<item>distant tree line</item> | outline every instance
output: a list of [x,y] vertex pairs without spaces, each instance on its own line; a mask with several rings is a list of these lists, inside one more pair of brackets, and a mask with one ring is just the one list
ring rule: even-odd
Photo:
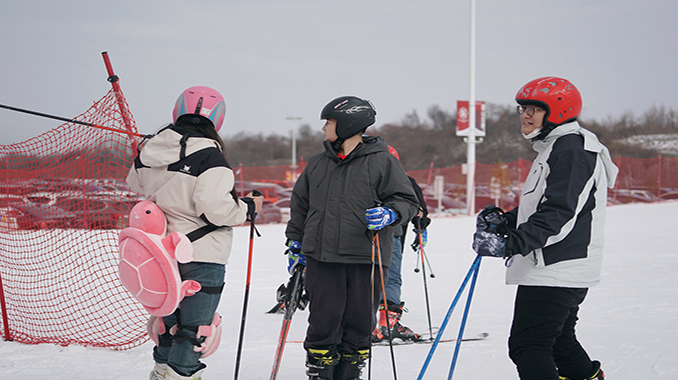
[[[450,113],[435,105],[428,109],[426,118],[422,118],[414,111],[404,116],[401,121],[368,128],[367,134],[381,136],[398,151],[405,170],[419,170],[428,168],[431,164],[438,168],[456,166],[466,162],[467,147],[462,138],[456,136],[456,113]],[[631,158],[657,157],[658,151],[642,146],[623,143],[622,139],[637,135],[666,134],[678,134],[678,112],[661,106],[652,107],[639,118],[628,112],[617,118],[609,118],[603,121],[580,119],[580,124],[598,135],[599,139],[609,148],[613,157],[620,155]],[[530,142],[524,139],[520,133],[518,116],[514,107],[487,103],[486,135],[476,147],[476,160],[481,163],[490,164],[515,161],[520,158],[532,160],[535,155]],[[235,167],[241,163],[245,166],[277,166],[291,163],[291,137],[277,134],[254,134],[242,132],[238,134],[224,137],[230,164]],[[296,134],[297,156],[306,161],[313,155],[323,151],[322,142],[323,136],[319,123],[312,128],[307,124],[301,126]]]

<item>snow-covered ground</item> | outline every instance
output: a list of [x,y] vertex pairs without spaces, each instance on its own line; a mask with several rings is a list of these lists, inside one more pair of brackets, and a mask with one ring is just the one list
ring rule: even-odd
[[678,134],[654,134],[650,135],[637,135],[619,140],[624,144],[631,145],[639,145],[647,149],[654,149],[665,155],[674,155],[678,154]]
[[[608,380],[678,379],[678,249],[671,239],[676,230],[673,219],[678,213],[678,202],[656,204],[634,204],[609,207],[602,283],[592,289],[581,310],[578,336],[592,357],[601,361]],[[151,343],[125,351],[74,346],[64,347],[46,344],[29,346],[0,340],[0,379],[114,379],[145,380],[152,366]],[[507,354],[506,342],[510,325],[515,287],[504,285],[503,260],[483,258],[465,336],[489,332],[487,340],[462,343],[454,377],[458,379],[518,379],[515,369]],[[244,347],[239,379],[268,379],[282,319],[281,315],[268,315],[264,312],[274,305],[276,288],[287,280],[283,225],[263,225],[259,227],[262,237],[255,240],[252,278]],[[470,248],[475,219],[469,217],[435,218],[429,229],[428,255],[436,277],[428,279],[433,326],[439,326],[475,256]],[[248,228],[235,228],[235,243],[228,269],[227,282],[219,311],[225,319],[221,348],[205,361],[208,366],[203,378],[207,380],[233,378],[245,283],[248,243]],[[416,257],[407,246],[403,266],[403,297],[409,310],[401,322],[419,332],[428,331],[422,274],[414,272]],[[416,379],[430,349],[429,345],[395,346],[396,364],[399,379]],[[304,352],[300,343],[289,343],[286,348],[278,379],[304,379]],[[447,379],[455,343],[440,343],[426,372],[426,379]],[[389,347],[374,347],[372,366],[372,379],[393,378]],[[307,312],[302,310],[295,315],[290,333],[289,340],[304,340]],[[464,296],[454,312],[443,338],[456,337],[465,300]]]

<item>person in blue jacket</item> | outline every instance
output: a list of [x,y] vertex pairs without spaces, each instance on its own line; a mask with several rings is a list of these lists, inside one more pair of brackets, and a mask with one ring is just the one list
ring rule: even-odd
[[506,213],[495,207],[488,207],[478,215],[473,247],[479,255],[507,257],[506,283],[518,286],[515,300],[513,321],[509,339],[509,356],[515,364],[521,380],[605,379],[599,361],[592,361],[576,337],[575,330],[579,308],[590,288],[600,282],[607,189],[613,187],[618,171],[607,150],[593,133],[581,127],[577,121],[582,108],[582,98],[577,88],[568,80],[556,77],[545,77],[533,80],[522,86],[515,97],[523,136],[531,141],[537,154],[523,187],[518,207]]
[[[394,236],[392,257],[385,286],[385,294],[386,306],[383,299],[379,303],[378,325],[373,332],[372,342],[377,343],[389,338],[392,340],[398,338],[405,341],[421,341],[422,337],[400,322],[402,315],[406,310],[404,306],[405,302],[401,300],[402,275],[401,271],[403,252],[405,244],[407,229],[407,225],[394,229]],[[408,176],[418,200],[418,213],[411,221],[414,228],[415,237],[412,247],[416,252],[419,248],[419,244],[426,245],[427,239],[427,228],[431,221],[428,215],[428,209],[421,189],[414,178]],[[399,160],[399,152],[393,147],[389,145],[389,152]],[[421,235],[421,243],[418,236]]]

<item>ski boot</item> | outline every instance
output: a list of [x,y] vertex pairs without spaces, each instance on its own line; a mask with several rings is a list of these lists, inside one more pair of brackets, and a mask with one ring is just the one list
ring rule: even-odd
[[335,368],[339,361],[337,355],[328,350],[314,349],[309,349],[307,353],[306,365],[307,369],[306,373],[309,380],[334,380],[333,376]]
[[202,378],[201,376],[204,371],[206,366],[203,365],[203,368],[197,371],[189,376],[184,376],[179,374],[171,367],[167,365],[166,371],[167,371],[164,379],[169,380],[201,380]]
[[166,378],[167,370],[167,364],[161,364],[156,362],[154,368],[151,372],[149,378],[151,380],[163,380]]
[[333,380],[361,380],[360,377],[366,361],[369,357],[369,349],[362,349],[364,350],[359,350],[351,354],[341,354],[338,364],[334,370],[334,375]]
[[378,343],[383,341],[383,340],[388,337],[384,334],[389,332],[385,331],[382,331],[380,327],[378,326],[379,327],[375,327],[374,331],[373,331],[371,339],[372,343]]
[[384,308],[383,301],[379,307],[379,312],[378,310],[379,315],[378,326],[374,330],[372,334],[372,343],[378,343],[388,338],[388,333],[387,314]]
[[[592,362],[594,367],[592,372],[595,373],[591,376],[586,378],[586,380],[604,380],[605,378],[604,372],[601,368],[601,363],[598,361],[594,361]],[[570,380],[569,378],[561,376],[559,376],[560,380]]]
[[388,308],[387,312],[388,316],[388,324],[391,329],[391,339],[399,338],[404,341],[421,341],[422,337],[418,334],[414,333],[411,329],[399,323],[401,317],[404,309],[404,302],[397,304],[391,302],[387,302]]

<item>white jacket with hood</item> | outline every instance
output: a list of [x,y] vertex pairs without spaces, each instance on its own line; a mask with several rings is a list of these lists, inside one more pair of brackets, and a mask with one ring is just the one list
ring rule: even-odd
[[168,234],[175,231],[187,234],[208,224],[220,227],[193,242],[194,254],[194,261],[227,264],[232,244],[232,227],[245,223],[249,205],[231,194],[234,188],[235,180],[234,174],[225,159],[217,142],[185,129],[170,125],[144,144],[128,175],[127,180],[133,190],[145,195],[147,200],[155,202],[166,214]]
[[523,187],[519,207],[507,213],[516,223],[516,228],[511,230],[507,249],[517,254],[507,261],[506,284],[584,288],[599,284],[603,250],[603,238],[607,197],[607,189],[614,186],[618,170],[612,161],[606,147],[602,145],[593,133],[583,128],[576,121],[559,126],[550,132],[543,141],[534,142],[533,147],[538,153]]

